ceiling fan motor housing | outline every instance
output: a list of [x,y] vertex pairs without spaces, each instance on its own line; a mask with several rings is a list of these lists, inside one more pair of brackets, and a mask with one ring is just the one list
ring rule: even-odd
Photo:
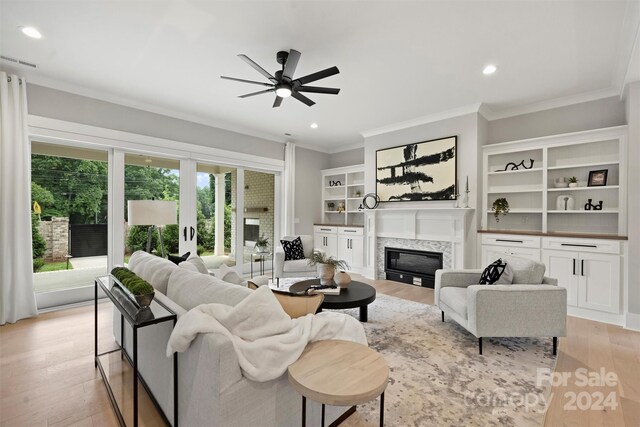
[[289,52],[285,51],[278,51],[276,55],[277,62],[282,65],[284,65],[286,62],[289,55]]

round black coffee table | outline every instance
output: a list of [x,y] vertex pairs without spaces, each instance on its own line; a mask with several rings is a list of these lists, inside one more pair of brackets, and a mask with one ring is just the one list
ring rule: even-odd
[[[319,310],[326,309],[345,309],[358,307],[360,310],[359,318],[361,322],[367,322],[368,318],[368,304],[372,303],[376,298],[376,290],[371,286],[361,282],[355,281],[349,283],[348,287],[341,290],[339,295],[330,295],[326,294],[323,302]],[[311,279],[295,283],[289,289],[290,292],[300,292],[304,291],[313,285],[320,285],[320,279]]]

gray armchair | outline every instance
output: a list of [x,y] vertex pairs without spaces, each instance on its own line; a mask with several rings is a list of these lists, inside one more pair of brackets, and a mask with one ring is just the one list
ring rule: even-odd
[[503,257],[514,271],[513,285],[478,285],[482,270],[437,270],[435,281],[435,304],[441,309],[443,323],[446,314],[478,338],[479,352],[482,355],[482,337],[553,337],[553,354],[557,354],[557,338],[566,336],[567,297],[565,288],[557,286],[557,279],[544,277],[545,265],[536,262],[513,257]]
[[[285,254],[280,242],[276,247],[274,255],[275,278],[298,277],[315,277],[317,274],[317,268],[309,266],[308,262],[314,250],[314,239],[312,235],[300,235],[302,243],[305,259],[285,261]],[[292,240],[299,236],[285,236],[280,240]]]

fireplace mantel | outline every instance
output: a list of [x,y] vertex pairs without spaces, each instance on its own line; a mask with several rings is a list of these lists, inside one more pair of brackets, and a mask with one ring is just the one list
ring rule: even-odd
[[451,268],[460,269],[465,267],[466,242],[471,219],[474,209],[468,208],[400,208],[365,210],[365,222],[367,254],[367,262],[366,275],[374,277],[377,258],[385,255],[377,253],[377,238],[387,238],[428,241],[450,242],[452,246],[452,263]]

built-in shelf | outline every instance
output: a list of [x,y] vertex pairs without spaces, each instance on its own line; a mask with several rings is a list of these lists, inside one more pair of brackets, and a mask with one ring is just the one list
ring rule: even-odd
[[351,198],[347,198],[347,200],[362,200],[362,197],[349,197]]
[[612,185],[608,186],[604,186],[582,187],[576,187],[570,188],[572,187],[552,188],[548,188],[547,191],[552,192],[560,192],[573,191],[596,190],[618,190],[620,186],[616,185]]
[[542,189],[519,189],[515,187],[511,187],[513,188],[507,188],[499,190],[492,190],[488,191],[488,194],[499,194],[518,193],[539,193],[543,191]]
[[344,188],[347,186],[343,185],[334,186],[336,185],[332,186],[325,186],[325,189],[339,189]]
[[[533,209],[515,208],[509,210],[508,214],[519,214],[538,213],[542,213],[542,209]],[[491,210],[487,210],[487,213],[493,214],[495,213]]]
[[[364,213],[357,210],[362,199],[362,196],[352,197],[357,192],[364,194],[364,165],[356,165],[345,167],[322,170],[323,205],[322,203],[322,222],[343,225],[361,225],[364,221]],[[337,210],[328,210],[328,203],[335,203],[334,209],[338,206],[344,207],[344,211],[338,212]],[[340,182],[341,185],[328,185],[333,182]]]
[[349,184],[348,187],[364,186],[364,183],[355,183],[353,184]]
[[548,210],[547,212],[551,214],[615,214],[619,213],[619,210],[615,209],[607,209],[605,210],[589,210],[591,211],[583,210]]
[[542,168],[532,168],[530,169],[512,170],[502,171],[488,172],[488,175],[501,175],[514,174],[531,172],[535,172],[542,171]]
[[620,161],[610,161],[608,162],[602,162],[588,163],[568,165],[551,166],[546,169],[550,170],[571,169],[589,167],[601,167],[611,165],[619,165]]

